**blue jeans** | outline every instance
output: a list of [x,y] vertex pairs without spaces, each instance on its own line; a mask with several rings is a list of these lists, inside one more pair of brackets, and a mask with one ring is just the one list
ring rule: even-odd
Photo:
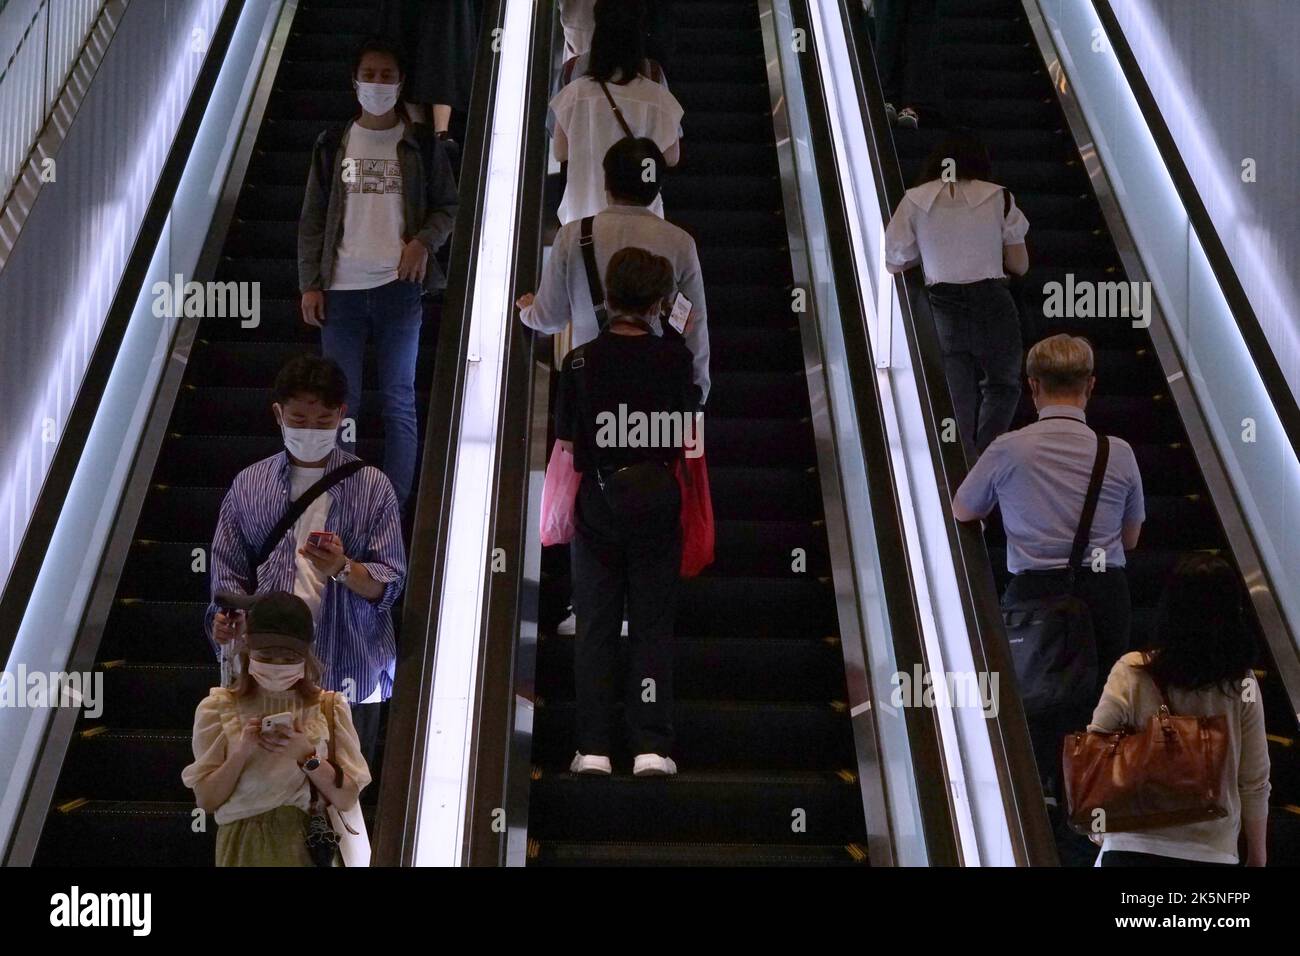
[[[382,399],[385,445],[383,470],[391,481],[399,501],[404,507],[414,480],[418,441],[414,383],[422,319],[421,288],[417,283],[398,280],[373,289],[327,291],[325,317],[321,338],[323,353],[341,366],[348,380],[346,417],[360,424],[363,362],[368,339],[374,345]],[[355,444],[344,443],[345,450],[354,451]]]
[[967,284],[936,283],[927,289],[944,360],[945,369],[960,437],[971,465],[990,443],[1009,428],[1020,401],[1023,349],[1019,316],[1014,300],[1005,283],[989,279]]

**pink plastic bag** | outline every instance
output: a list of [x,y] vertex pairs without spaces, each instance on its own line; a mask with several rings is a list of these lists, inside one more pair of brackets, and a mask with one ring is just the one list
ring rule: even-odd
[[582,475],[574,470],[573,454],[563,449],[557,440],[550,457],[545,476],[541,507],[541,542],[543,546],[549,546],[570,543],[575,533],[575,520],[576,498]]

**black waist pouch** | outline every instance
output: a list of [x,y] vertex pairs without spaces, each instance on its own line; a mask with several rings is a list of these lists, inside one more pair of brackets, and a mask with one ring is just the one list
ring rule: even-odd
[[647,461],[613,470],[597,470],[597,480],[607,503],[614,514],[622,520],[638,520],[663,509],[676,489],[676,477],[671,467],[659,461]]

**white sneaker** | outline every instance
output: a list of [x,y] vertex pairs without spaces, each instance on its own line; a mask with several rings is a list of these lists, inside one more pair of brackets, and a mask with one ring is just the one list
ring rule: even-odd
[[607,756],[587,755],[577,752],[570,766],[570,772],[575,774],[602,775],[610,775],[612,771],[610,760]]
[[917,129],[919,125],[919,117],[915,110],[910,107],[906,107],[897,114],[896,125],[904,128]]
[[674,761],[670,758],[651,753],[636,755],[633,772],[635,776],[659,776],[676,775],[677,767]]
[[[576,632],[576,617],[574,613],[570,612],[570,614],[561,622],[556,626],[556,634],[559,636],[574,636]],[[628,621],[624,620],[621,626],[621,636],[627,637],[629,633]]]
[[892,125],[896,123],[898,113],[893,103],[886,102],[885,105],[885,109],[888,123]]

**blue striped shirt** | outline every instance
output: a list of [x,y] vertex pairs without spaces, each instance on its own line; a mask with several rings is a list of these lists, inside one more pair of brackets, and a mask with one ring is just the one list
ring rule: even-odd
[[[327,529],[340,536],[345,554],[385,587],[382,597],[373,603],[331,579],[326,581],[318,618],[313,652],[324,668],[322,687],[346,693],[351,701],[364,700],[379,685],[383,699],[390,698],[395,668],[395,638],[391,609],[404,585],[406,561],[398,503],[389,479],[376,467],[367,467],[331,488]],[[290,505],[290,464],[285,451],[245,468],[235,479],[222,504],[211,551],[211,582],[213,598],[221,590],[261,593],[272,591],[294,592],[296,543],[290,528],[254,576],[249,567],[265,539]],[[326,474],[357,458],[337,448],[326,461]],[[212,636],[217,605],[211,602],[205,616],[205,631],[214,648],[218,647]]]

